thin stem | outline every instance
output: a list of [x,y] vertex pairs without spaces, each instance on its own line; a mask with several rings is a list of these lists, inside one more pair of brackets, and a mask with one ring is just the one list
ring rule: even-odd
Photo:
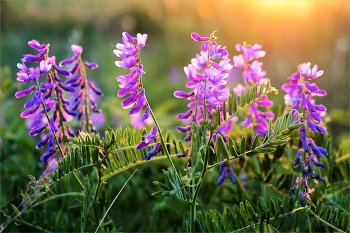
[[[61,105],[61,101],[59,95],[58,87],[56,83],[55,91],[56,93],[58,107],[60,123],[62,130],[63,138],[65,146],[67,146],[68,139],[67,138],[67,137],[65,133],[65,129],[63,121],[63,115]],[[54,77],[52,72],[50,69],[49,74],[50,72],[50,78],[53,79]]]
[[167,158],[168,158],[169,162],[171,165],[171,166],[175,171],[175,172],[177,175],[179,179],[180,180],[181,180],[178,174],[174,164],[171,158],[167,148],[165,142],[164,138],[160,129],[160,127],[158,123],[154,114],[150,105],[147,100],[147,104],[150,108],[150,112],[153,119],[157,127],[157,130],[160,136],[163,149],[164,150],[165,150]]
[[314,217],[318,219],[320,221],[328,226],[329,226],[337,231],[345,233],[345,232],[339,229],[326,221],[325,221],[317,215],[312,211],[311,210],[310,208],[309,211],[309,212],[314,215]]
[[87,77],[86,74],[85,67],[80,55],[79,56],[79,66],[82,72],[84,79],[84,86],[85,104],[85,116],[86,120],[85,127],[85,131],[89,133],[89,114],[88,97]]
[[48,201],[54,200],[54,199],[63,197],[74,196],[84,196],[84,194],[80,192],[70,192],[68,193],[64,193],[49,197],[45,199],[34,204],[32,207],[33,208]]
[[[206,146],[206,152],[204,160],[204,164],[200,179],[201,180],[203,181],[204,179],[204,177],[208,169],[207,168],[208,159],[209,155],[209,144],[211,140],[212,136],[211,132],[210,131],[209,138],[209,139]],[[200,182],[197,188],[193,197],[192,202],[195,206],[196,203],[196,200],[199,193],[199,191],[203,182]]]
[[[52,131],[55,141],[58,147],[59,151],[64,158],[65,156],[65,154],[64,154],[62,149],[57,138],[55,131]],[[49,119],[48,113],[46,109],[46,106],[44,102],[42,102],[42,106],[43,108],[48,122],[50,122],[50,117]],[[38,86],[39,88],[39,83]]]
[[137,168],[131,176],[130,176],[121,189],[117,195],[114,199],[111,204],[107,210],[105,214],[100,222],[100,223],[97,228],[95,232],[96,233],[101,225],[104,219],[112,206],[120,194],[121,192],[124,188],[128,182],[135,173],[137,170]]

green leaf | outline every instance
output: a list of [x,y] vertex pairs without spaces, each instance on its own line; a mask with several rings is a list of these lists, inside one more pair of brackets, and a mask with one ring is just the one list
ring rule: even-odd
[[275,148],[260,148],[262,149],[257,149],[256,152],[261,153],[270,153],[276,150]]
[[217,148],[220,148],[221,154],[224,158],[225,159],[229,159],[230,154],[221,135],[219,134],[218,133],[216,140],[217,144]]
[[214,230],[213,223],[209,214],[210,213],[206,213],[205,216],[207,227],[209,232],[214,232]]
[[254,150],[256,147],[258,143],[259,137],[259,135],[257,134],[254,139],[254,140],[252,144],[251,150]]
[[277,140],[276,141],[272,141],[268,144],[270,145],[275,146],[283,145],[287,143],[289,141],[285,140]]
[[225,113],[227,113],[226,108],[226,103],[227,102],[223,101],[223,118],[225,122],[227,118],[227,114]]
[[244,135],[241,140],[240,148],[241,150],[241,154],[244,154],[246,150],[246,141]]
[[257,223],[258,220],[253,208],[250,203],[246,200],[245,203],[246,208],[250,218],[254,223]]
[[245,226],[248,226],[249,225],[247,213],[246,213],[243,202],[240,202],[240,213],[244,222]]
[[303,123],[297,123],[299,124],[294,124],[288,127],[290,128],[287,129],[291,130],[294,130],[299,128],[303,126],[305,124]]

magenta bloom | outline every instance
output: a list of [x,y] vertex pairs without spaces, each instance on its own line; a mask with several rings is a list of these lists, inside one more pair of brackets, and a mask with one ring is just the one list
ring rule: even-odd
[[[242,44],[236,44],[235,49],[239,51],[244,53],[233,57],[234,65],[236,67],[243,70],[242,74],[243,78],[246,83],[257,83],[259,84],[265,82],[264,78],[267,72],[262,71],[262,67],[263,63],[253,59],[257,59],[266,55],[266,51],[259,51],[263,46],[256,44],[252,45],[254,46]],[[241,123],[243,125],[247,127],[251,127],[252,126],[256,133],[262,136],[268,132],[267,128],[268,126],[265,119],[273,119],[275,115],[271,112],[262,112],[257,109],[257,107],[262,107],[269,108],[273,106],[272,101],[269,101],[266,95],[259,100],[255,101],[255,103],[250,105],[250,113],[247,114],[247,119]],[[237,96],[240,96],[242,89],[245,94],[245,88],[241,84],[237,84],[239,85],[232,90],[236,92]]]
[[[140,49],[144,47],[147,39],[147,34],[143,34],[138,33],[136,38],[130,36],[126,31],[122,33],[123,36],[123,44],[118,43],[114,51],[115,55],[122,59],[121,61],[115,61],[116,66],[126,69],[131,69],[129,74],[116,77],[117,81],[120,83],[119,87],[121,88],[118,93],[118,97],[123,97],[130,94],[126,99],[122,101],[123,108],[133,108],[129,111],[129,115],[133,115],[140,112],[142,108],[146,105],[147,101],[145,94],[145,90],[142,88],[140,79],[142,74],[144,74],[143,67],[139,61],[139,57]],[[142,121],[146,120],[149,116],[149,108],[146,108],[146,110],[142,117]]]
[[[228,57],[228,53],[225,46],[218,45],[214,40],[216,39],[213,34],[209,37],[201,37],[196,33],[192,33],[191,36],[194,41],[205,42],[201,47],[202,51],[191,60],[191,64],[184,68],[185,73],[189,79],[185,87],[192,89],[188,92],[180,91],[174,91],[174,96],[178,98],[184,98],[193,101],[188,104],[189,110],[185,113],[178,114],[178,119],[181,120],[189,119],[197,123],[205,117],[210,120],[212,120],[212,112],[216,109],[218,105],[221,110],[223,107],[223,101],[228,99],[229,93],[229,89],[226,87],[228,80],[229,73],[233,66],[230,62],[231,61]],[[177,127],[178,132],[187,132],[186,140],[191,141],[192,133],[187,131],[191,130],[190,125],[186,127]],[[194,100],[198,95],[198,104],[196,107],[196,101]],[[197,119],[193,119],[196,112],[197,114]],[[204,112],[204,105],[206,108],[206,112]],[[214,62],[214,60],[218,60],[218,62]]]

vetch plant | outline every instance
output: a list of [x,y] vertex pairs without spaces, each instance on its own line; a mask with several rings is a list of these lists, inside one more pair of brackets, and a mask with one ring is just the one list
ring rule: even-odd
[[[33,40],[28,43],[38,54],[25,54],[18,66],[17,81],[33,85],[16,93],[17,98],[33,95],[25,105],[21,117],[38,116],[30,125],[30,136],[42,135],[36,149],[47,147],[40,159],[44,163],[57,158],[57,167],[50,166],[38,180],[32,177],[19,205],[5,204],[1,209],[6,219],[1,225],[0,233],[12,222],[45,232],[59,231],[104,232],[125,230],[117,226],[115,217],[109,215],[119,194],[112,200],[112,187],[109,182],[115,175],[139,165],[149,166],[159,160],[167,160],[169,165],[154,183],[160,190],[150,194],[155,197],[172,196],[186,205],[188,213],[181,213],[181,218],[186,218],[186,226],[177,226],[180,231],[197,232],[274,231],[289,232],[304,231],[315,232],[330,231],[345,232],[349,230],[350,216],[349,196],[338,194],[335,188],[345,179],[342,174],[347,172],[345,157],[331,148],[325,125],[321,125],[326,109],[323,105],[315,104],[314,96],[326,96],[326,92],[310,81],[322,75],[316,65],[311,70],[310,63],[304,63],[282,88],[287,94],[285,98],[286,112],[275,115],[270,109],[274,104],[267,98],[270,93],[278,94],[278,90],[272,86],[258,59],[264,57],[266,53],[259,44],[236,44],[236,50],[243,53],[230,59],[228,47],[220,45],[215,32],[203,37],[194,32],[190,36],[201,49],[183,70],[187,78],[186,91],[174,90],[174,97],[189,100],[187,111],[177,114],[177,120],[184,122],[175,129],[183,135],[182,141],[171,136],[171,130],[165,131],[158,122],[146,95],[152,90],[146,90],[143,85],[148,78],[141,61],[142,49],[149,49],[146,45],[148,35],[139,33],[134,37],[123,31],[120,42],[113,51],[118,58],[115,62],[116,69],[123,68],[127,73],[116,77],[120,90],[114,95],[122,99],[121,107],[128,110],[135,127],[123,129],[107,128],[102,137],[94,126],[91,114],[103,114],[97,109],[96,97],[103,95],[88,75],[86,69],[96,69],[98,64],[82,61],[82,46],[71,45],[73,56],[56,64],[56,56],[49,56],[49,46]],[[239,84],[232,90],[228,89],[229,73],[235,67],[242,70],[244,85]],[[174,159],[185,158],[184,171],[175,167]],[[215,210],[220,200],[227,203],[222,214]],[[325,187],[308,184],[309,180],[327,182]],[[55,200],[61,209],[56,211],[46,207]],[[70,127],[73,118],[82,126],[75,131]],[[207,206],[214,206],[205,198],[215,196],[214,209],[207,211]],[[37,213],[44,202],[45,208],[38,222]],[[128,192],[133,195],[140,189],[145,196],[141,186]],[[147,131],[143,125],[153,121],[152,127]],[[293,171],[299,164],[301,168],[301,174]],[[39,67],[30,67],[29,62],[39,63]],[[318,161],[323,155],[327,155],[327,161]],[[67,202],[67,197],[73,197],[74,203]],[[142,182],[147,185],[147,177],[142,176]],[[153,217],[145,213],[146,222]],[[50,215],[50,225],[47,220],[47,211]],[[239,125],[236,119],[244,119]],[[316,220],[323,224],[315,225]],[[293,196],[298,192],[299,198]]]

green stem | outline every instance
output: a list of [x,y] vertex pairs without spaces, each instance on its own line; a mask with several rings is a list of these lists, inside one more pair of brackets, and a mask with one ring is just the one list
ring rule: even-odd
[[154,114],[150,105],[147,100],[147,104],[150,108],[150,112],[153,119],[157,127],[157,130],[161,139],[162,146],[165,151],[166,155],[171,166],[174,170],[179,180],[181,181],[180,176],[178,174],[174,164],[170,156],[168,149],[167,149],[165,141],[163,136],[159,125]]
[[96,222],[97,225],[99,221],[98,222],[98,218],[97,211],[96,202],[98,195],[99,190],[101,185],[101,175],[102,177],[101,170],[101,165],[99,164],[97,168],[98,170],[99,178],[98,185],[95,192],[93,204],[94,206],[94,211]]
[[323,223],[339,232],[341,232],[345,233],[345,232],[339,229],[326,221],[321,218],[312,211],[311,210],[310,208],[309,211],[309,212],[314,215],[315,219],[316,218]]
[[85,67],[82,61],[81,56],[79,56],[79,61],[80,65],[79,65],[83,75],[84,79],[84,86],[85,104],[85,114],[86,120],[85,127],[85,131],[89,133],[89,114],[88,97],[87,77],[86,74]]
[[296,232],[298,219],[298,213],[297,211],[295,218],[294,224],[294,228],[293,232]]
[[[63,115],[61,106],[61,102],[58,91],[58,86],[56,85],[55,89],[57,100],[59,115],[60,119],[60,123],[62,130],[63,138],[65,146],[67,146],[67,144],[68,140],[66,135],[65,133],[65,129],[63,121]],[[50,71],[50,74],[52,78],[53,76],[52,71]]]
[[309,230],[310,233],[312,232],[311,228],[311,224],[309,214],[307,211],[308,224]]
[[48,201],[54,200],[54,199],[63,197],[74,196],[84,196],[84,194],[80,192],[70,192],[68,193],[64,193],[49,197],[45,199],[34,204],[32,207],[33,208]]
[[37,225],[32,224],[23,220],[19,220],[22,221],[20,222],[26,225],[30,226],[39,230],[43,232],[51,233],[52,232],[48,230],[41,227]]
[[196,231],[195,230],[194,228],[195,226],[195,221],[196,209],[196,205],[194,204],[195,205],[190,205],[190,231],[191,233]]

